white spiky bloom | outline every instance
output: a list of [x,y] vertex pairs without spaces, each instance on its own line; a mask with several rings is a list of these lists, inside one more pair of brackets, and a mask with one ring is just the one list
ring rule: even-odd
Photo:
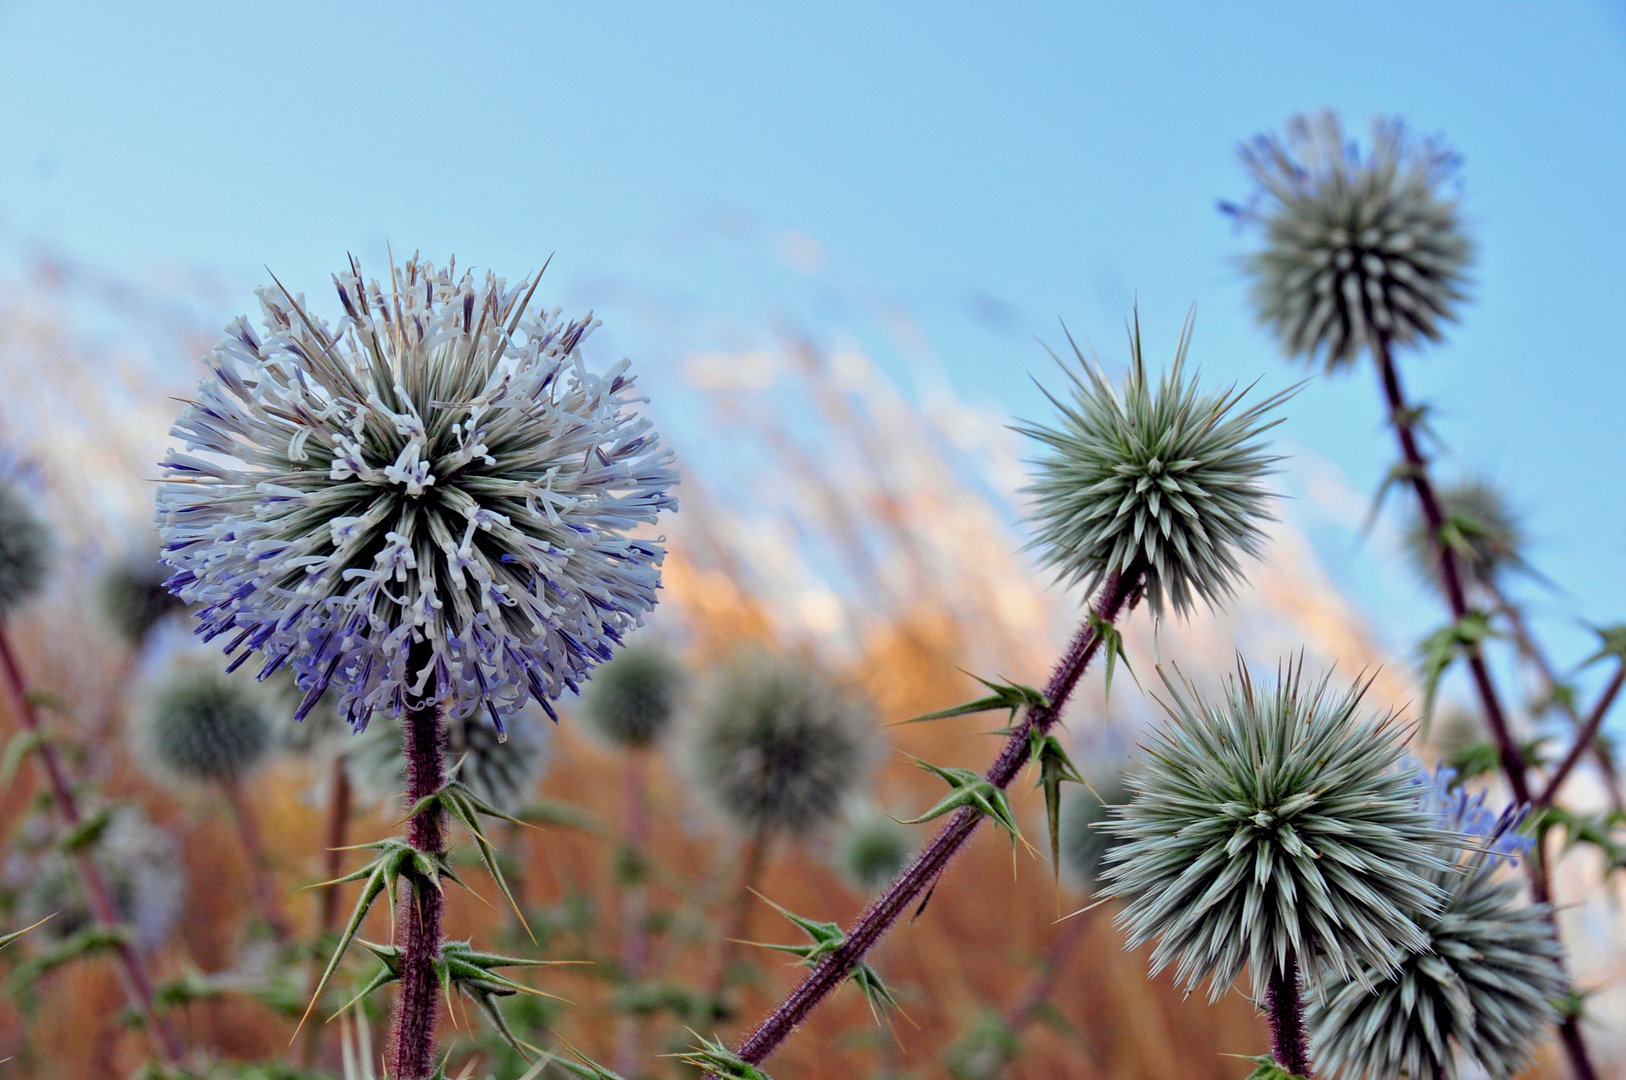
[[334,279],[345,315],[332,328],[285,288],[261,288],[263,334],[237,318],[206,359],[208,373],[171,431],[186,447],[167,455],[157,514],[172,591],[197,606],[206,640],[225,634],[234,669],[257,650],[266,656],[261,678],[288,664],[304,694],[296,716],[303,716],[332,685],[341,714],[358,728],[374,710],[394,713],[424,700],[439,700],[458,718],[484,706],[497,724],[533,697],[551,713],[550,702],[600,662],[655,602],[664,547],[626,533],[674,506],[675,472],[648,419],[638,414],[625,359],[600,376],[587,371],[579,346],[598,322],[528,309],[537,281],[511,288],[490,274],[480,283],[415,258],[392,271],[388,289],[363,281],[356,263]]

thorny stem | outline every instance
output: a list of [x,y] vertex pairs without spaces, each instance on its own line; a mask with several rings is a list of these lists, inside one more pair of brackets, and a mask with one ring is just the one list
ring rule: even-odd
[[[120,939],[116,946],[126,995],[141,1018],[161,1059],[170,1066],[178,1066],[184,1055],[183,1047],[167,1020],[156,1013],[153,1003],[153,982],[140,953],[130,941]],[[51,791],[53,802],[63,825],[71,831],[83,820],[53,743],[45,740],[33,756],[37,770]],[[95,922],[107,927],[116,927],[121,923],[103,874],[87,850],[76,851],[73,858]],[[15,713],[24,730],[39,733],[42,728],[27,694],[27,685],[4,628],[0,623],[0,666],[4,667]]]
[[1272,1054],[1276,1064],[1295,1076],[1310,1077],[1310,1064],[1304,1022],[1297,958],[1295,952],[1288,948],[1283,966],[1272,969],[1266,988],[1266,1007],[1272,1042]]
[[[737,1054],[747,1062],[759,1066],[845,978],[850,970],[938,879],[981,821],[981,814],[961,808],[939,831],[934,838],[860,917],[847,934],[843,945],[825,958],[742,1043]],[[1047,705],[1027,712],[984,777],[1002,789],[1008,786],[1027,762],[1030,750],[1029,730],[1047,731],[1060,716],[1071,693],[1102,642],[1089,619],[1076,634],[1045,689]],[[1110,624],[1139,597],[1143,572],[1137,567],[1107,580],[1093,608],[1100,621]]]
[[274,941],[279,945],[286,943],[291,936],[291,928],[279,902],[275,884],[268,869],[268,860],[256,817],[237,777],[231,776],[223,781],[221,786],[232,809],[240,840],[250,863],[250,871],[255,902],[261,916],[270,928]]
[[[443,898],[434,881],[414,877],[409,887],[401,889],[395,923],[402,947],[400,985],[393,1026],[387,1050],[388,1075],[394,1080],[427,1080],[435,1071],[435,1031],[439,1002],[439,990],[434,965],[440,951]],[[443,754],[444,732],[438,702],[425,702],[421,707],[408,710],[403,727],[403,745],[406,767],[408,803],[413,804],[440,789],[445,781]],[[408,824],[408,842],[422,852],[443,853],[447,842],[443,812],[436,806],[413,815]]]
[[[323,881],[332,881],[343,875],[343,861],[351,809],[351,790],[343,753],[335,754],[328,798],[328,816],[324,834]],[[340,915],[340,885],[334,884],[323,888],[312,938],[319,943],[337,926]],[[322,1025],[311,1025],[306,1028],[301,1054],[302,1065],[308,1071],[314,1066],[321,1041]],[[314,979],[319,979],[326,964],[319,950],[313,957]]]
[[1553,773],[1538,801],[1541,806],[1549,805],[1563,782],[1593,741],[1609,709],[1626,681],[1626,660],[1616,667],[1618,668],[1578,732],[1573,745],[1564,759]]
[[[1387,336],[1378,336],[1371,349],[1380,373],[1390,416],[1434,549],[1439,552],[1439,574],[1453,618],[1460,621],[1469,612],[1454,549],[1442,540],[1444,518],[1428,473],[1427,461],[1420,451],[1414,434],[1415,416],[1403,393]],[[1509,728],[1504,710],[1480,648],[1471,648],[1466,660],[1486,719],[1498,747],[1504,773],[1517,803],[1527,804],[1532,801],[1526,776],[1526,764]],[[1577,1080],[1598,1080],[1574,1015],[1564,1019],[1559,1029]],[[1539,903],[1550,903],[1551,894],[1544,861],[1538,848],[1534,858],[1526,860],[1534,899]],[[1549,906],[1548,916],[1556,931],[1556,921]]]

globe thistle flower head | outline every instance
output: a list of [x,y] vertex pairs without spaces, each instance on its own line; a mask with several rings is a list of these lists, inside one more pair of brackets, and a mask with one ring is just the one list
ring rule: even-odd
[[1513,831],[1521,812],[1513,808],[1498,815],[1485,808],[1484,799],[1450,787],[1450,769],[1443,769],[1420,784],[1419,805],[1448,829],[1469,835],[1469,841],[1454,853],[1452,869],[1430,874],[1448,896],[1440,911],[1419,918],[1430,949],[1406,953],[1391,972],[1366,971],[1369,986],[1332,984],[1306,1014],[1318,1066],[1330,1076],[1351,1080],[1368,1076],[1404,1076],[1420,1080],[1455,1080],[1465,1057],[1495,1080],[1505,1080],[1530,1064],[1533,1049],[1558,1019],[1552,1001],[1566,990],[1560,951],[1544,906],[1521,904],[1518,880],[1497,870],[1498,855],[1511,859],[1530,843]]
[[[1529,570],[1523,555],[1527,542],[1522,522],[1501,490],[1485,480],[1471,479],[1437,490],[1436,497],[1445,522],[1447,541],[1455,551],[1457,567],[1465,585],[1487,589],[1497,586],[1507,570]],[[1405,547],[1416,571],[1432,588],[1440,589],[1439,565],[1440,557],[1426,522],[1417,514],[1405,533]]]
[[1087,890],[1094,890],[1099,882],[1106,853],[1115,845],[1117,839],[1104,829],[1111,808],[1128,802],[1131,795],[1121,772],[1113,772],[1097,778],[1091,778],[1088,787],[1076,786],[1070,789],[1062,804],[1060,824],[1060,852],[1062,865],[1070,877]]
[[[530,802],[551,760],[552,728],[536,714],[528,710],[511,717],[507,739],[499,739],[497,731],[477,714],[447,722],[444,758],[448,771],[482,800],[504,813],[516,814]],[[400,721],[387,715],[375,718],[362,733],[344,742],[344,768],[360,800],[377,806],[404,796],[407,788]]]
[[699,795],[741,830],[803,836],[838,817],[846,797],[863,778],[871,758],[873,735],[870,712],[825,671],[809,662],[754,651],[735,659],[721,670],[692,716],[685,742],[689,767]]
[[27,502],[11,483],[0,479],[0,617],[4,617],[35,593],[43,583],[49,566],[51,537],[48,529],[35,515]]
[[867,806],[850,817],[839,845],[839,867],[848,881],[863,893],[873,892],[892,880],[906,865],[915,852],[913,836],[908,828],[872,806]]
[[1258,437],[1280,420],[1265,422],[1263,416],[1288,396],[1283,393],[1238,411],[1241,395],[1234,390],[1203,392],[1184,369],[1193,324],[1188,316],[1172,366],[1154,384],[1145,368],[1137,316],[1130,335],[1130,364],[1120,391],[1113,388],[1097,362],[1073,347],[1085,378],[1066,368],[1073,384],[1070,403],[1047,393],[1062,415],[1056,427],[1027,423],[1016,428],[1045,447],[1026,495],[1033,496],[1035,535],[1029,546],[1069,585],[1083,584],[1088,592],[1110,577],[1142,574],[1146,598],[1158,616],[1167,603],[1184,616],[1199,598],[1212,606],[1231,594],[1242,575],[1236,552],[1258,555],[1269,493],[1261,482],[1276,460],[1259,445]]
[[592,726],[612,744],[633,748],[645,747],[659,739],[675,716],[686,678],[683,668],[669,652],[657,645],[639,643],[628,647],[595,671],[584,693],[585,713]]
[[1454,319],[1456,305],[1464,299],[1474,247],[1463,231],[1456,199],[1443,190],[1456,174],[1460,160],[1437,140],[1417,140],[1399,120],[1375,120],[1367,154],[1345,138],[1336,112],[1326,111],[1289,120],[1284,137],[1262,134],[1238,149],[1242,162],[1259,189],[1246,206],[1221,205],[1241,222],[1261,225],[1265,244],[1245,259],[1260,322],[1272,328],[1288,355],[1324,361],[1328,371],[1347,365],[1381,339],[1402,345],[1441,338],[1440,323]]
[[[263,330],[235,320],[207,359],[208,373],[172,429],[185,451],[170,450],[157,514],[172,591],[198,606],[205,639],[223,636],[234,668],[260,651],[263,677],[288,664],[304,694],[300,718],[332,687],[350,724],[433,700],[461,719],[484,707],[498,727],[529,698],[545,707],[599,663],[655,602],[663,545],[627,533],[674,505],[675,472],[648,419],[639,415],[626,360],[598,376],[587,371],[579,346],[597,324],[590,316],[569,322],[529,304],[540,279],[513,287],[489,274],[482,283],[415,258],[391,272],[389,287],[364,282],[356,263],[334,279],[344,316],[332,327],[287,290],[260,289]],[[409,671],[411,653],[427,658]]]
[[1419,807],[1410,769],[1401,766],[1403,733],[1393,714],[1365,714],[1360,707],[1365,684],[1336,695],[1326,679],[1306,686],[1300,658],[1267,687],[1256,685],[1241,662],[1220,703],[1210,703],[1166,677],[1169,721],[1154,733],[1145,768],[1128,776],[1131,802],[1113,809],[1106,831],[1120,841],[1106,856],[1105,893],[1128,902],[1116,922],[1127,931],[1129,948],[1157,938],[1151,961],[1154,972],[1177,961],[1177,977],[1189,989],[1208,977],[1211,1000],[1223,994],[1247,964],[1258,995],[1291,949],[1306,970],[1326,969],[1332,978],[1370,982],[1374,974],[1393,970],[1397,953],[1429,947],[1415,919],[1438,910],[1445,893],[1434,873],[1449,870],[1436,846],[1453,838]]
[[273,732],[269,701],[252,682],[226,674],[198,659],[177,659],[151,690],[136,726],[138,757],[156,766],[158,774],[205,782],[225,781],[249,775],[260,765],[271,747]]
[[184,603],[164,586],[171,573],[155,556],[131,556],[115,561],[105,570],[99,586],[100,607],[107,620],[131,646],[140,646],[155,626],[167,616],[184,609]]

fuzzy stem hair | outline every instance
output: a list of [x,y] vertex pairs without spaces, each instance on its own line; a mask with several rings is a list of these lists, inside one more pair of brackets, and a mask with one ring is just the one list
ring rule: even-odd
[[1266,1007],[1272,1042],[1272,1054],[1277,1064],[1294,1076],[1309,1077],[1310,1069],[1297,957],[1290,947],[1281,965],[1272,970],[1266,988]]
[[[1390,416],[1433,548],[1438,554],[1438,572],[1453,619],[1462,620],[1469,612],[1455,551],[1441,536],[1445,522],[1428,469],[1427,460],[1421,452],[1414,433],[1418,415],[1405,397],[1388,336],[1378,335],[1371,348],[1380,376]],[[1511,733],[1504,710],[1481,649],[1471,648],[1467,660],[1475,690],[1498,750],[1503,770],[1516,803],[1532,803],[1526,763]],[[1571,1013],[1560,1024],[1560,1034],[1577,1080],[1598,1080],[1576,1017]],[[1529,872],[1533,897],[1537,903],[1550,904],[1551,892],[1544,857],[1539,849],[1525,863]]]
[[[155,1012],[153,981],[144,959],[131,941],[121,939],[115,946],[127,999],[139,1014],[160,1058],[168,1065],[178,1066],[184,1055],[183,1047],[167,1019]],[[40,776],[49,789],[57,813],[66,829],[72,831],[83,819],[54,745],[44,739],[32,756]],[[118,927],[120,920],[104,875],[87,850],[74,852],[74,862],[95,922],[106,927]],[[14,711],[21,726],[30,733],[40,733],[41,725],[27,691],[27,684],[4,627],[0,621],[0,664],[4,669]]]
[[[752,1065],[760,1065],[846,977],[848,973],[937,880],[982,820],[982,815],[963,807],[942,827],[935,837],[853,924],[842,946],[826,957],[814,969],[739,1046],[738,1056]],[[1071,693],[1104,640],[1095,627],[1100,623],[1111,625],[1140,597],[1143,569],[1137,564],[1106,579],[1094,605],[1095,620],[1087,620],[1074,636],[1045,689],[1046,705],[1029,710],[984,776],[999,788],[1006,788],[1029,760],[1031,730],[1046,731],[1058,720]]]

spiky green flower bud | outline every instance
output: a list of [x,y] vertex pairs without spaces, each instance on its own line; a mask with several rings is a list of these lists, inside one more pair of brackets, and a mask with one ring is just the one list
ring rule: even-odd
[[44,582],[49,564],[51,538],[48,530],[32,511],[28,503],[10,482],[0,480],[0,617],[4,617],[38,590]]
[[915,852],[914,836],[907,827],[871,806],[867,806],[851,815],[839,843],[838,865],[848,880],[859,890],[866,893],[873,892],[896,877]]
[[[1458,570],[1465,585],[1488,588],[1498,584],[1506,570],[1527,568],[1523,555],[1527,540],[1521,521],[1500,489],[1485,480],[1471,479],[1435,491],[1444,522],[1441,538],[1455,551]],[[1406,550],[1422,579],[1436,589],[1440,588],[1439,555],[1426,522],[1418,515],[1412,521],[1405,534]]]
[[[506,741],[499,741],[497,730],[474,717],[446,719],[446,767],[480,799],[506,814],[518,813],[532,799],[551,758],[552,726],[529,711],[512,716]],[[345,768],[359,799],[376,805],[403,796],[407,788],[400,721],[383,714],[375,716],[363,731],[344,740]]]
[[584,693],[585,714],[594,728],[611,743],[630,748],[646,747],[661,737],[674,717],[686,678],[682,665],[667,651],[656,644],[640,643],[627,647],[595,671]]
[[129,556],[113,563],[104,571],[99,588],[100,607],[107,620],[132,647],[139,647],[158,623],[172,613],[184,610],[185,604],[163,585],[171,573],[155,556]]
[[848,794],[862,780],[871,756],[873,733],[870,710],[822,669],[809,662],[757,652],[735,658],[720,671],[692,718],[684,749],[700,795],[740,829],[804,835],[837,817]]
[[1319,1069],[1341,1080],[1401,1076],[1430,1080],[1457,1080],[1462,1057],[1476,1063],[1494,1080],[1505,1080],[1531,1063],[1532,1051],[1558,1019],[1552,1002],[1565,991],[1560,952],[1545,907],[1521,903],[1518,878],[1497,872],[1497,855],[1505,853],[1515,819],[1511,814],[1477,827],[1474,817],[1485,817],[1482,797],[1448,789],[1451,770],[1441,769],[1431,790],[1447,828],[1479,834],[1479,846],[1452,852],[1453,868],[1430,875],[1449,895],[1441,912],[1419,919],[1430,945],[1429,951],[1407,953],[1393,972],[1366,971],[1371,988],[1356,984],[1326,986],[1322,1001],[1312,997],[1307,1019]]
[[1438,911],[1446,895],[1434,874],[1449,869],[1436,850],[1453,838],[1417,805],[1413,784],[1416,768],[1400,768],[1405,733],[1393,713],[1362,714],[1360,683],[1341,695],[1329,692],[1327,678],[1306,688],[1301,661],[1280,674],[1273,688],[1257,688],[1244,665],[1227,683],[1224,703],[1213,704],[1165,676],[1171,719],[1154,733],[1146,765],[1126,780],[1134,799],[1113,811],[1107,831],[1122,841],[1106,857],[1106,893],[1128,901],[1119,918],[1131,948],[1158,938],[1150,959],[1154,973],[1177,959],[1177,977],[1189,989],[1207,977],[1212,1000],[1222,995],[1248,965],[1258,995],[1292,952],[1303,967],[1349,982],[1392,971],[1402,951],[1426,951],[1429,939],[1415,921]]
[[1117,841],[1103,826],[1108,819],[1110,808],[1129,802],[1130,794],[1122,773],[1116,771],[1090,778],[1087,787],[1076,785],[1068,789],[1062,804],[1060,853],[1062,866],[1077,883],[1089,891],[1097,887],[1106,854]]
[[1232,390],[1205,394],[1183,373],[1193,325],[1187,318],[1172,367],[1153,385],[1144,363],[1137,315],[1130,337],[1130,364],[1120,392],[1114,390],[1096,360],[1073,348],[1086,379],[1068,370],[1072,382],[1071,403],[1047,394],[1062,414],[1058,427],[1025,422],[1016,429],[1040,442],[1047,452],[1035,460],[1035,479],[1025,492],[1033,497],[1036,534],[1029,546],[1070,585],[1083,583],[1089,592],[1112,575],[1143,574],[1147,600],[1160,616],[1166,600],[1183,616],[1198,598],[1213,606],[1232,593],[1242,574],[1235,552],[1258,555],[1269,493],[1261,482],[1275,461],[1256,440],[1278,421],[1261,422],[1264,414],[1285,399],[1281,393],[1233,415],[1242,395]]
[[1380,338],[1402,345],[1441,338],[1440,322],[1455,319],[1455,305],[1464,299],[1473,246],[1462,229],[1457,201],[1441,192],[1457,171],[1458,158],[1436,140],[1415,140],[1399,120],[1374,120],[1370,150],[1364,158],[1344,136],[1337,113],[1326,111],[1289,120],[1285,138],[1262,134],[1238,149],[1244,166],[1260,189],[1245,207],[1221,205],[1243,222],[1263,225],[1265,245],[1245,259],[1260,322],[1272,328],[1287,354],[1314,362],[1322,356],[1329,371],[1350,363]]
[[211,664],[183,658],[175,661],[153,689],[144,709],[139,713],[135,732],[142,756],[157,766],[160,772],[208,783],[247,776],[261,763],[271,746],[272,728],[268,701],[248,679],[225,675]]

